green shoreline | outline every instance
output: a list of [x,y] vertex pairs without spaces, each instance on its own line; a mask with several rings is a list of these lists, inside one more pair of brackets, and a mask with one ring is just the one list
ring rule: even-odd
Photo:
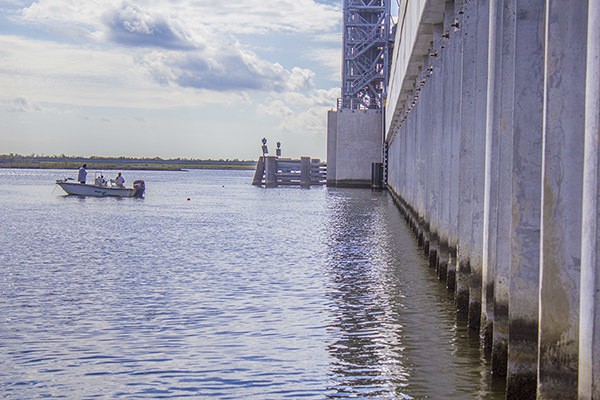
[[161,159],[150,159],[94,157],[90,158],[78,157],[43,157],[21,156],[12,156],[0,155],[0,168],[27,169],[78,169],[83,163],[87,164],[87,170],[135,170],[180,171],[195,169],[242,170],[251,170],[255,168],[255,162],[243,160],[194,160],[172,159],[165,160]]

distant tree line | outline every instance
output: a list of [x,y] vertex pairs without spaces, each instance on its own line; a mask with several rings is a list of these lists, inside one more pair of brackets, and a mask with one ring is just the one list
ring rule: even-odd
[[108,161],[112,160],[119,161],[150,161],[193,162],[214,162],[253,163],[253,160],[241,160],[237,158],[233,159],[222,159],[211,159],[213,158],[206,159],[184,158],[180,157],[176,158],[162,158],[158,156],[154,157],[129,157],[121,156],[117,157],[105,156],[91,156],[87,157],[81,156],[69,156],[64,154],[56,155],[47,155],[34,153],[27,155],[23,155],[16,153],[10,153],[6,154],[0,154],[0,160],[6,160],[10,161],[21,160],[32,160],[37,159],[46,160],[50,159],[57,160],[73,161],[84,160],[99,160]]
[[147,158],[111,157],[93,156],[89,157],[58,155],[47,156],[34,154],[30,155],[10,154],[0,154],[0,168],[58,169],[69,169],[78,168],[84,163],[88,164],[88,168],[104,170],[118,169],[165,170],[210,169],[254,169],[255,161],[232,159],[210,159],[206,160],[187,158],[164,159],[160,157]]

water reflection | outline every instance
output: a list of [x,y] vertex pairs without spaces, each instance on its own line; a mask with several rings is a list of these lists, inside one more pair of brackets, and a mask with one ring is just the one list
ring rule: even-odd
[[331,191],[331,199],[329,203],[328,250],[329,250],[327,268],[331,281],[328,292],[335,304],[335,315],[331,328],[338,339],[328,347],[334,358],[332,372],[337,381],[331,398],[348,397],[395,397],[396,389],[407,384],[407,374],[402,363],[402,350],[399,339],[403,327],[389,314],[393,312],[387,300],[382,294],[381,282],[377,273],[377,262],[372,255],[376,248],[370,245],[377,230],[376,220],[378,204],[377,199],[371,202],[368,196],[352,197],[350,193],[342,191]]
[[476,339],[469,339],[465,329],[455,322],[453,301],[428,268],[413,239],[386,193],[336,189],[330,191],[327,242],[327,269],[330,281],[328,294],[336,305],[330,329],[337,339],[328,347],[333,360],[331,370],[333,382],[331,398],[432,398],[437,399],[490,398],[502,398],[502,391],[490,388],[488,367]]
[[416,243],[387,194],[361,190],[297,189],[261,189],[250,186],[251,172],[195,171],[187,173],[147,172],[147,197],[142,201],[73,198],[51,193],[56,171],[0,171],[0,244],[5,251],[0,252],[0,398],[183,398],[274,399],[285,398],[376,398],[493,399],[488,371],[479,346],[455,320],[453,304],[416,247]]

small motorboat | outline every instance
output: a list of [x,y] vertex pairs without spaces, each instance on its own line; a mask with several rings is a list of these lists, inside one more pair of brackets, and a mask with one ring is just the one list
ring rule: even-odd
[[135,197],[139,198],[143,197],[145,190],[145,184],[144,180],[138,180],[134,181],[132,187],[119,186],[112,179],[108,181],[101,179],[97,176],[93,184],[81,183],[77,182],[71,178],[60,179],[56,180],[56,184],[60,186],[67,194],[79,196],[104,197]]

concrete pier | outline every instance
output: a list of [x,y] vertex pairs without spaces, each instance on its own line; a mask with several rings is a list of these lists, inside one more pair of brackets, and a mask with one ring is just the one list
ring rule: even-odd
[[482,299],[483,230],[485,173],[485,157],[487,93],[487,69],[489,45],[488,41],[489,21],[489,0],[483,0],[474,1],[475,8],[471,14],[475,20],[475,29],[476,55],[474,75],[475,84],[474,99],[474,120],[472,164],[472,183],[471,240],[472,244],[469,262],[471,267],[469,307],[469,327],[474,330],[480,330]]
[[[446,20],[462,22],[462,26],[449,39],[458,42],[454,46],[462,44],[463,52],[463,59],[453,57],[452,51],[448,53],[448,63],[459,63],[461,74],[460,97],[455,98],[459,108],[459,128],[460,132],[459,141],[458,187],[458,232],[459,238],[471,237],[472,221],[472,185],[473,163],[473,145],[475,110],[474,98],[475,84],[476,39],[476,21],[474,17],[475,1],[468,1],[461,10],[455,9],[453,13],[449,13],[450,9],[447,4]],[[460,314],[468,316],[470,297],[469,290],[470,270],[470,257],[473,243],[469,240],[458,240],[458,258],[456,280],[456,297],[457,309]],[[458,19],[460,10],[465,13]],[[450,107],[449,114],[454,114]],[[453,50],[452,44],[449,49]]]
[[494,134],[498,126],[497,119],[498,114],[497,110],[501,103],[499,97],[501,79],[499,78],[501,64],[500,60],[502,45],[502,26],[501,22],[503,5],[500,0],[492,0],[489,5],[488,62],[488,76],[486,106],[485,151],[484,203],[482,261],[482,305],[481,328],[484,349],[486,356],[490,357],[492,353],[492,348],[494,328],[494,290],[496,262],[497,220],[498,178],[498,135]]
[[532,185],[532,182],[541,182],[542,166],[543,110],[544,86],[544,0],[529,0],[515,2],[514,105],[512,131],[512,192],[510,229],[509,308],[507,391],[507,398],[535,398],[537,381],[538,291],[539,293],[541,185]]
[[[424,0],[401,2],[384,120],[385,140],[388,150],[387,167],[388,189],[414,231],[432,267],[455,295],[458,313],[468,317],[465,321],[473,332],[480,333],[495,376],[506,380],[507,399],[600,399],[600,279],[598,255],[599,170],[600,58],[600,5],[598,0],[567,2],[556,0]],[[336,176],[340,176],[339,151]]]
[[586,85],[587,0],[567,4],[558,0],[549,0],[547,4],[546,41],[546,64],[544,152],[544,166],[542,176],[541,273],[540,290],[539,397],[545,399],[577,397],[581,247],[581,223],[584,129],[584,100]]
[[371,163],[382,163],[383,133],[382,129],[383,117],[382,110],[370,110],[340,109],[328,112],[328,166],[327,185],[342,187],[371,187]]
[[598,252],[600,241],[599,228],[600,200],[600,156],[600,116],[598,112],[600,108],[600,1],[590,1],[588,16],[586,98],[585,115],[585,142],[582,221],[581,293],[579,334],[578,397],[583,400],[600,399],[600,334],[600,294],[600,258]]

